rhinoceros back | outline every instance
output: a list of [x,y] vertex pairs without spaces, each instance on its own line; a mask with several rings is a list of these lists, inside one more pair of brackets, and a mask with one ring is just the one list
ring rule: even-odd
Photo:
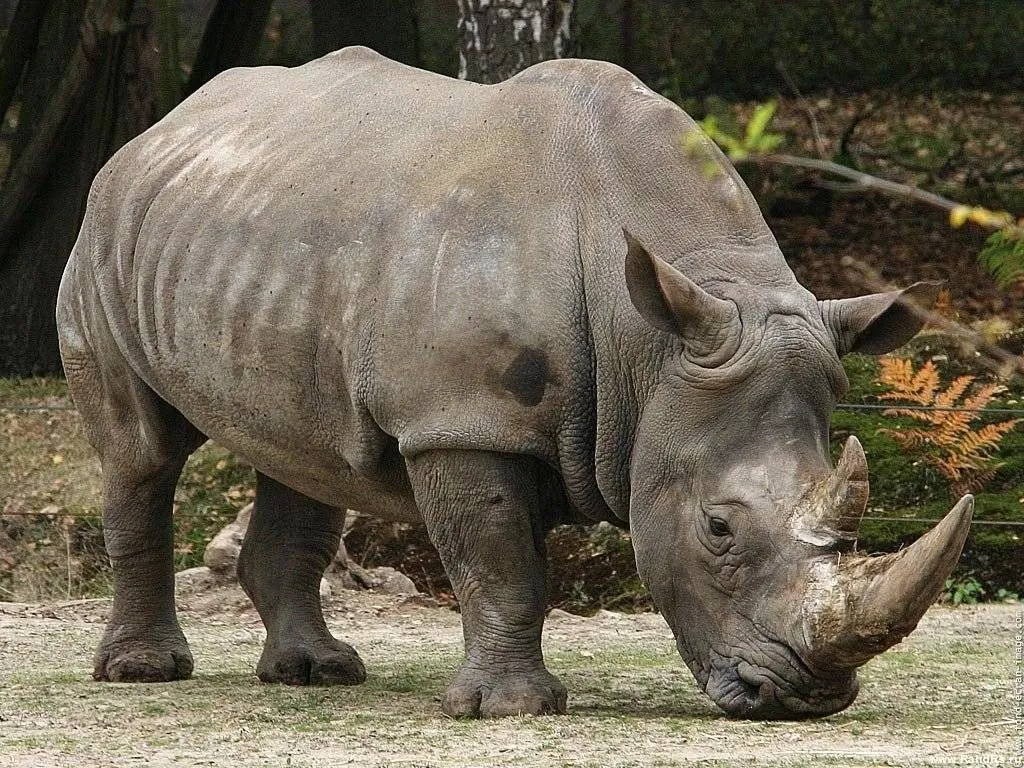
[[[621,348],[631,336],[649,334],[631,309],[622,284],[622,226],[688,261],[688,272],[788,274],[750,197],[738,191],[732,170],[711,184],[682,153],[680,139],[694,125],[684,114],[617,67],[597,62],[565,61],[540,64],[502,85],[487,86],[455,81],[388,61],[368,50],[353,47],[295,69],[268,67],[225,72],[118,153],[98,175],[67,279],[92,283],[117,345],[140,378],[202,430],[266,471],[312,495],[346,473],[379,476],[397,457],[441,446],[534,454],[572,477],[591,477],[595,411],[592,322],[604,324],[602,341]],[[758,257],[733,264],[707,258],[709,247],[724,244],[720,251],[750,249]]]
[[364,49],[348,49],[300,68],[236,70],[221,75],[113,157],[94,183],[85,225],[65,280],[93,283],[116,343],[139,377],[203,431],[267,470],[300,457],[312,468],[305,489],[327,485],[339,470],[378,475],[397,439],[403,451],[414,452],[438,444],[531,452],[557,463],[559,430],[566,417],[565,390],[583,384],[589,358],[581,332],[576,241],[563,190],[534,167],[550,149],[558,116],[516,106],[521,130],[486,129],[510,110],[498,89],[444,79],[388,61]]

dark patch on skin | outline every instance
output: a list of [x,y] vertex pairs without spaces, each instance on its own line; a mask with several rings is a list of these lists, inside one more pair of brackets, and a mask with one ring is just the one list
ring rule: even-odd
[[528,406],[536,406],[541,402],[547,385],[551,379],[547,353],[541,350],[527,347],[522,349],[501,375],[500,381],[505,390],[511,393],[519,403]]

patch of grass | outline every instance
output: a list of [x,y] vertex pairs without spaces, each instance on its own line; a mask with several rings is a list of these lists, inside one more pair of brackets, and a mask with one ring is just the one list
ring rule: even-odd
[[[914,454],[909,454],[882,430],[908,425],[906,420],[884,416],[880,411],[838,411],[832,415],[833,448],[837,452],[848,434],[856,434],[864,446],[871,474],[871,505],[866,517],[898,518],[884,521],[867,519],[862,523],[859,546],[869,552],[888,552],[909,545],[932,526],[929,522],[913,523],[913,519],[936,520],[944,516],[956,501],[944,477]],[[954,580],[976,579],[988,600],[1002,588],[1017,592],[1024,591],[1024,578],[1016,564],[1024,558],[1024,542],[1020,528],[974,525]],[[975,520],[1024,522],[1024,429],[1020,425],[1002,440],[996,459],[1002,464],[983,490],[976,494]],[[923,334],[900,352],[919,360],[940,356],[946,377],[978,372],[965,364],[956,342],[936,334]],[[843,360],[851,386],[845,401],[853,403],[876,403],[881,388],[877,382],[878,361],[871,357],[851,355]],[[1006,382],[1008,390],[992,407],[1019,407],[1024,398],[1024,380],[1017,375]]]
[[454,664],[425,664],[421,661],[417,664],[396,664],[387,670],[371,676],[370,682],[382,692],[395,693],[410,693],[427,688],[436,689],[441,689],[445,683],[454,673],[456,668]]
[[34,377],[20,378],[0,377],[0,406],[25,405],[38,405],[51,399],[68,398],[68,392],[66,380],[60,377]]
[[[102,503],[100,465],[93,449],[85,440],[80,418],[74,410],[4,411],[9,406],[70,406],[65,380],[58,378],[0,379],[0,600],[41,600],[53,597],[89,597],[110,594],[109,564],[104,550],[100,517]],[[175,497],[175,563],[178,570],[201,564],[205,544],[253,497],[253,471],[224,449],[209,443],[194,454],[185,466]]]

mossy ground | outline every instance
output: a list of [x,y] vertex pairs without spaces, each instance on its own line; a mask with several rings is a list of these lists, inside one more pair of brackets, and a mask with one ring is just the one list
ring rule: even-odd
[[[849,434],[856,434],[864,446],[871,472],[871,506],[862,525],[859,545],[867,551],[894,551],[916,539],[951,508],[957,498],[946,479],[924,459],[923,453],[905,450],[886,430],[920,425],[907,418],[887,416],[880,411],[837,410],[832,419],[832,435],[834,447]],[[1005,435],[992,459],[1000,467],[976,494],[975,520],[955,579],[976,579],[990,597],[996,595],[1000,588],[1024,594],[1024,577],[1018,565],[1024,561],[1024,422]],[[980,374],[966,366],[944,337],[925,334],[900,353],[917,360],[937,359],[945,382],[962,373]],[[853,404],[879,404],[878,394],[884,390],[877,382],[878,363],[874,358],[851,356],[844,361],[852,389],[843,400]],[[990,408],[1024,409],[1024,377],[1016,376],[1002,382],[1008,389],[990,404]],[[1011,419],[1014,414],[994,414],[978,420],[979,424]]]

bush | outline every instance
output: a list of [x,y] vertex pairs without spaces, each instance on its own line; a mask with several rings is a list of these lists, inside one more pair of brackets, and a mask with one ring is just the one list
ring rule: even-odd
[[[802,0],[786,3],[746,0],[732,2],[658,0],[632,3],[635,41],[629,68],[674,99],[712,93],[730,97],[760,97],[789,89],[779,70],[778,63],[803,90],[853,90],[898,84],[924,89],[933,87],[1011,90],[1020,87],[1024,70],[1024,50],[1011,31],[1024,26],[1024,5],[1014,0],[990,0],[984,3],[961,0],[867,0],[857,3],[838,3],[833,0]],[[621,3],[581,0],[579,6],[579,47],[583,56],[622,62]]]

